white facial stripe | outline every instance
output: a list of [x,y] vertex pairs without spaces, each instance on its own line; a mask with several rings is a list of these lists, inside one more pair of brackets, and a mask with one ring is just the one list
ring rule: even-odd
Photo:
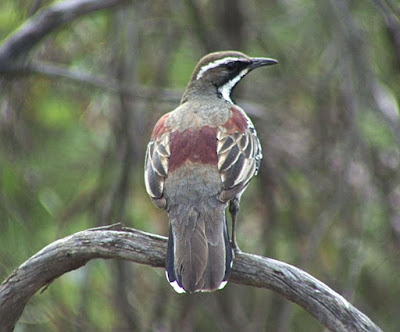
[[221,93],[222,97],[229,102],[233,104],[233,102],[230,97],[231,91],[234,86],[248,73],[248,69],[244,69],[236,76],[231,80],[226,83],[222,86],[218,88],[219,93]]
[[200,69],[196,77],[196,80],[200,79],[203,75],[204,73],[210,69],[214,68],[222,64],[224,64],[228,63],[232,61],[238,61],[243,60],[242,58],[232,57],[228,57],[220,59],[219,59],[204,66],[200,68]]

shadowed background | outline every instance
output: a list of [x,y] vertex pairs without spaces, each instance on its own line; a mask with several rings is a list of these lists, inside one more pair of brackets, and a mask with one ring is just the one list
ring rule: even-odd
[[[55,31],[38,44],[29,56],[36,65],[35,74],[2,76],[0,82],[0,279],[4,280],[18,265],[50,242],[77,231],[119,221],[141,230],[167,235],[167,215],[153,206],[145,191],[143,180],[144,152],[153,126],[161,115],[175,108],[198,59],[208,52],[223,49],[236,49],[252,55],[278,58],[280,65],[255,71],[245,78],[236,91],[236,100],[252,118],[263,146],[264,157],[259,175],[254,179],[243,197],[239,217],[238,242],[242,250],[285,261],[307,271],[340,293],[385,330],[391,331],[399,326],[400,288],[400,123],[397,103],[400,92],[400,8],[393,0],[345,1],[287,1],[227,0],[215,2],[204,0],[157,0],[152,2],[128,1],[125,5],[87,15]],[[255,331],[324,331],[322,327],[304,310],[269,291],[229,284],[223,291],[211,294],[177,295],[168,284],[163,270],[117,261],[95,261],[80,270],[64,275],[47,290],[31,299],[15,331],[175,331],[222,330]],[[5,39],[33,15],[52,1],[3,0],[0,5],[0,38]]]

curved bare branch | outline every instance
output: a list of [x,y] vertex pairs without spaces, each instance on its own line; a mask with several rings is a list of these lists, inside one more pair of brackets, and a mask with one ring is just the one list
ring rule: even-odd
[[[82,231],[53,242],[31,257],[13,272],[0,286],[0,325],[3,331],[12,331],[24,308],[31,297],[42,288],[47,286],[54,280],[65,273],[83,266],[89,261],[96,258],[109,259],[123,259],[156,267],[163,267],[167,245],[167,238],[129,228],[115,225]],[[382,331],[369,318],[354,307],[342,297],[320,281],[303,271],[293,266],[273,259],[245,253],[237,253],[235,260],[230,281],[240,284],[270,289],[278,293],[301,306],[308,311],[322,324],[331,330],[338,331]]]
[[25,55],[40,41],[47,35],[56,29],[80,16],[82,16],[91,12],[112,7],[128,1],[126,0],[68,0],[48,7],[40,11],[25,23],[22,27],[9,37],[6,40],[0,47],[0,72],[7,72],[8,69],[13,70],[16,65],[17,59]]

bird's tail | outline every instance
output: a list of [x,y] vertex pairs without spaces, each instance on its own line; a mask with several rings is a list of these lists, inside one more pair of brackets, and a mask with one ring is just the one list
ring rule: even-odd
[[222,207],[216,210],[212,210],[201,212],[194,208],[186,207],[181,211],[171,209],[169,212],[170,224],[167,256],[166,261],[166,272],[168,280],[176,291],[180,293],[186,292],[191,293],[199,291],[213,291],[224,288],[230,273],[233,256],[229,238],[225,213],[225,209]]

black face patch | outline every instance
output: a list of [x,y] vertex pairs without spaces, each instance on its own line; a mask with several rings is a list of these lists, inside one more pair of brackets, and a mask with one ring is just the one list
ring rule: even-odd
[[217,94],[219,98],[223,98],[229,102],[235,103],[232,97],[233,90],[243,77],[247,74],[249,70],[247,69],[251,63],[247,61],[239,60],[233,60],[220,66],[220,73],[218,81],[213,83],[217,90]]
[[235,60],[237,61],[231,61],[222,66],[225,70],[225,75],[222,75],[221,80],[221,82],[219,82],[218,86],[223,86],[223,85],[231,80],[238,75],[244,69],[249,65],[249,63],[245,61]]
[[240,64],[239,61],[232,61],[228,63],[225,66],[229,72],[235,72],[238,68]]

